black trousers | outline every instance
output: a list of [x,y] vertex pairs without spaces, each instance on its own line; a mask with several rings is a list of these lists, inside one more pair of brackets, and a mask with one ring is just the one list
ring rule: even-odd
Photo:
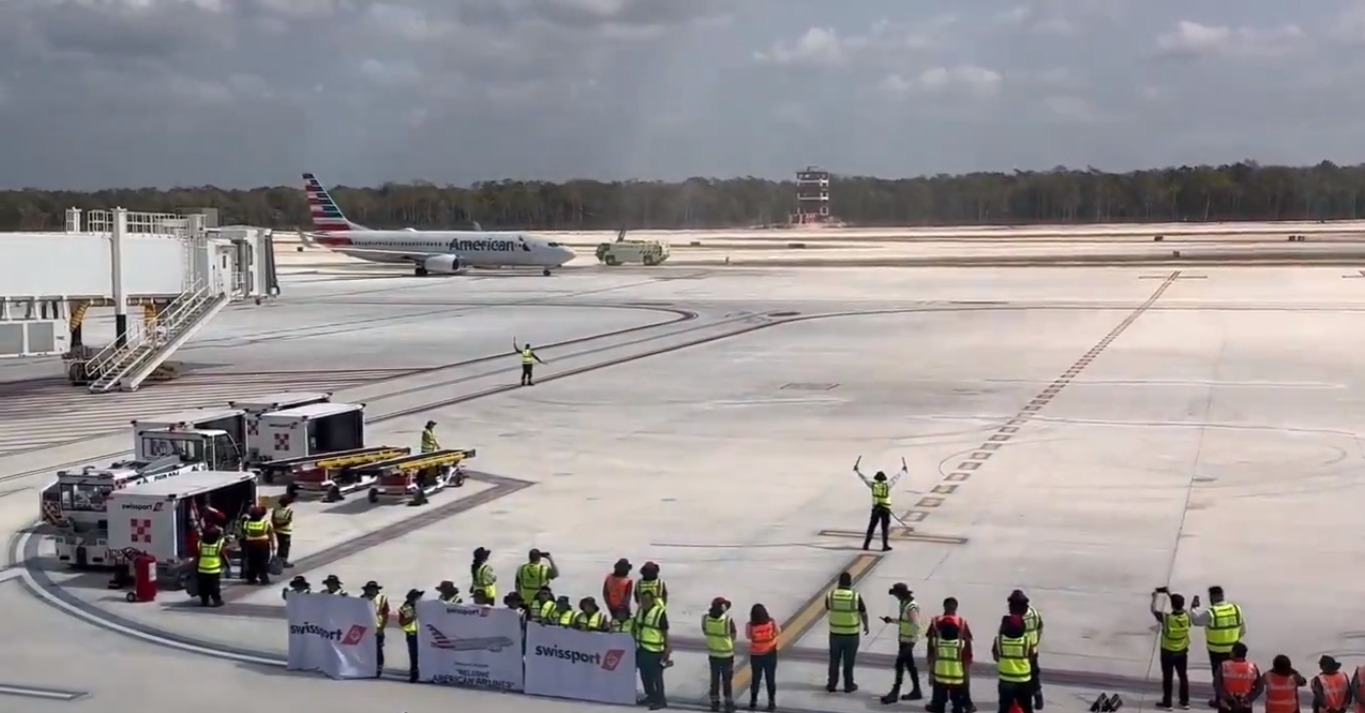
[[892,696],[898,696],[903,686],[905,674],[910,673],[913,693],[921,693],[921,686],[919,674],[914,657],[915,642],[899,642],[897,657],[895,661],[895,677],[892,692]]
[[528,385],[533,384],[533,374],[534,364],[523,364],[521,372],[521,385]]
[[856,687],[854,673],[857,653],[860,643],[860,636],[856,634],[829,634],[829,657],[828,666],[827,689],[837,688],[841,669],[843,676],[843,684],[845,691]]
[[247,543],[243,550],[244,566],[243,578],[249,583],[270,584],[269,571],[270,549],[268,544],[259,544]]
[[418,636],[416,633],[405,633],[409,660],[409,681],[416,683],[419,679],[419,669]]
[[1043,700],[1040,671],[1037,652],[1036,651],[1030,656],[1031,672],[1031,677],[1030,684],[1032,688],[1032,694],[1035,708],[1041,706]]
[[651,706],[666,706],[666,697],[663,670],[663,652],[653,652],[637,648],[637,665],[647,704]]
[[966,686],[948,686],[933,680],[932,685],[931,701],[925,709],[931,713],[945,713],[946,708],[950,703],[952,713],[966,713],[970,708],[970,699],[966,694],[968,690]]
[[1173,652],[1162,649],[1160,653],[1160,662],[1162,678],[1162,689],[1161,704],[1169,706],[1172,702],[1173,679],[1178,677],[1179,681],[1178,702],[1182,705],[1188,705],[1190,697],[1189,692],[1189,682],[1187,673],[1188,651]]
[[870,512],[863,549],[868,549],[871,543],[876,529],[880,525],[882,546],[885,549],[889,547],[889,527],[891,511],[887,508],[874,506]]
[[756,703],[761,683],[766,683],[766,690],[768,702],[772,704],[775,700],[776,687],[775,678],[775,672],[777,664],[777,653],[775,650],[767,653],[751,655],[750,664],[753,674],[750,685],[750,704]]
[[288,563],[292,542],[292,534],[286,533],[280,533],[276,532],[276,555],[282,564]]
[[734,656],[722,657],[708,656],[709,662],[709,696],[712,703],[723,699],[728,702],[733,701]]
[[1017,705],[1023,713],[1033,713],[1033,706],[1034,688],[1031,682],[1021,683],[998,681],[999,702],[998,713],[1010,713],[1011,708]]
[[1222,663],[1231,659],[1231,652],[1220,652],[1208,651],[1208,655],[1211,669],[1212,679],[1215,691],[1220,687],[1222,671],[1221,666]]
[[381,629],[376,632],[376,645],[377,649],[376,656],[377,667],[376,674],[376,678],[382,676],[385,660],[384,648],[385,646],[385,632]]
[[211,604],[218,605],[223,603],[221,592],[221,573],[210,573],[196,572],[198,596],[202,605],[207,606]]

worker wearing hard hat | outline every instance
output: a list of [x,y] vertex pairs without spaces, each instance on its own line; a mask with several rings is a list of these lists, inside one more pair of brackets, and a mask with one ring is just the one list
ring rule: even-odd
[[404,603],[398,609],[398,622],[405,635],[409,660],[409,682],[416,683],[419,679],[418,628],[417,612],[414,604],[425,594],[420,590],[412,589],[406,594]]
[[382,676],[384,661],[385,632],[391,613],[387,598],[382,592],[382,586],[372,579],[363,586],[361,598],[371,601],[375,610],[376,623],[377,669],[374,677],[378,678]]
[[291,568],[295,565],[289,561],[292,541],[292,524],[294,514],[292,508],[295,499],[292,495],[286,494],[279,497],[271,511],[271,527],[273,531],[276,545],[276,555],[282,568]]
[[459,588],[454,585],[452,581],[448,580],[444,580],[437,585],[436,591],[439,595],[438,600],[447,604],[461,604],[462,600]]
[[324,589],[320,594],[326,594],[340,596],[349,596],[349,594],[343,587],[342,581],[334,574],[329,574],[323,581]]
[[488,562],[491,553],[487,548],[479,547],[474,550],[470,569],[471,575],[471,592],[475,603],[490,606],[495,605],[497,600],[496,575],[492,567]]
[[531,549],[528,554],[528,561],[517,568],[515,579],[515,585],[525,601],[535,600],[539,591],[559,576],[559,572],[549,552],[536,549]]
[[439,443],[434,431],[437,424],[435,421],[430,420],[426,423],[421,435],[420,448],[420,452],[424,454],[434,452],[440,449]]
[[242,524],[244,571],[244,579],[250,584],[269,585],[269,566],[271,555],[273,530],[265,508],[259,505],[253,505]]
[[665,581],[660,578],[660,567],[656,562],[648,561],[640,568],[640,577],[634,587],[633,595],[638,604],[642,600],[643,594],[648,593],[653,595],[657,603],[666,606],[669,598],[669,593]]
[[225,543],[220,530],[216,527],[209,527],[205,531],[198,547],[196,562],[197,593],[202,606],[222,607],[223,603],[221,592],[221,580],[226,561],[224,550]]
[[534,365],[537,363],[545,364],[535,352],[532,345],[528,344],[519,347],[514,338],[514,352],[520,357],[522,368],[520,386],[527,386],[534,385],[533,376]]

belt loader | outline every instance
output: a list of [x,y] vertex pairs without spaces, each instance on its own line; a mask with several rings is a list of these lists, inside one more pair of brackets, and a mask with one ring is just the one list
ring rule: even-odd
[[370,484],[369,480],[362,482],[349,474],[348,469],[408,455],[411,448],[401,447],[378,446],[325,453],[260,463],[256,468],[262,483],[269,484],[286,483],[288,493],[295,496],[317,494],[336,500],[338,495],[359,490]]
[[361,477],[374,479],[374,485],[368,490],[367,499],[371,503],[412,498],[412,504],[425,503],[425,498],[449,487],[461,487],[465,480],[462,464],[465,460],[475,457],[476,449],[444,449],[437,451],[400,457],[355,467],[350,471]]

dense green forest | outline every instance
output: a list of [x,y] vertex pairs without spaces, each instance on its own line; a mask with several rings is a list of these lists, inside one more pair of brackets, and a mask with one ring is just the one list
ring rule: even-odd
[[[949,175],[903,179],[837,176],[832,180],[831,201],[835,215],[851,225],[930,225],[1257,220],[1339,220],[1365,217],[1365,165],[1339,166],[1327,161],[1312,167],[1263,166],[1247,161],[1223,166],[1189,166],[1122,173],[1056,168],[1051,171]],[[576,180],[561,183],[507,180],[476,183],[468,187],[438,186],[428,183],[388,184],[375,188],[337,188],[332,193],[350,219],[374,227],[461,228],[476,220],[488,228],[588,230],[626,228],[718,228],[783,223],[795,208],[794,183],[747,177],[730,179],[694,178],[675,183],[652,181],[607,182]],[[121,206],[134,210],[175,213],[191,207],[216,207],[222,223],[295,228],[308,222],[308,211],[301,188],[292,186],[234,190],[207,187],[113,190],[90,193],[26,190],[0,192],[0,230],[61,230],[66,207],[99,208]]]

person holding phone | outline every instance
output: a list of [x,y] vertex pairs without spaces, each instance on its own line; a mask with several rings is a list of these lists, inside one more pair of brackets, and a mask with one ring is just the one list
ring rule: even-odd
[[[1179,678],[1178,703],[1182,710],[1189,710],[1189,683],[1187,671],[1190,639],[1191,617],[1185,609],[1184,595],[1170,592],[1168,586],[1153,589],[1150,610],[1160,627],[1160,662],[1162,677],[1162,697],[1155,707],[1165,710],[1172,709],[1172,693],[1174,679]],[[1170,612],[1164,611],[1161,600],[1164,596],[1170,603]]]

